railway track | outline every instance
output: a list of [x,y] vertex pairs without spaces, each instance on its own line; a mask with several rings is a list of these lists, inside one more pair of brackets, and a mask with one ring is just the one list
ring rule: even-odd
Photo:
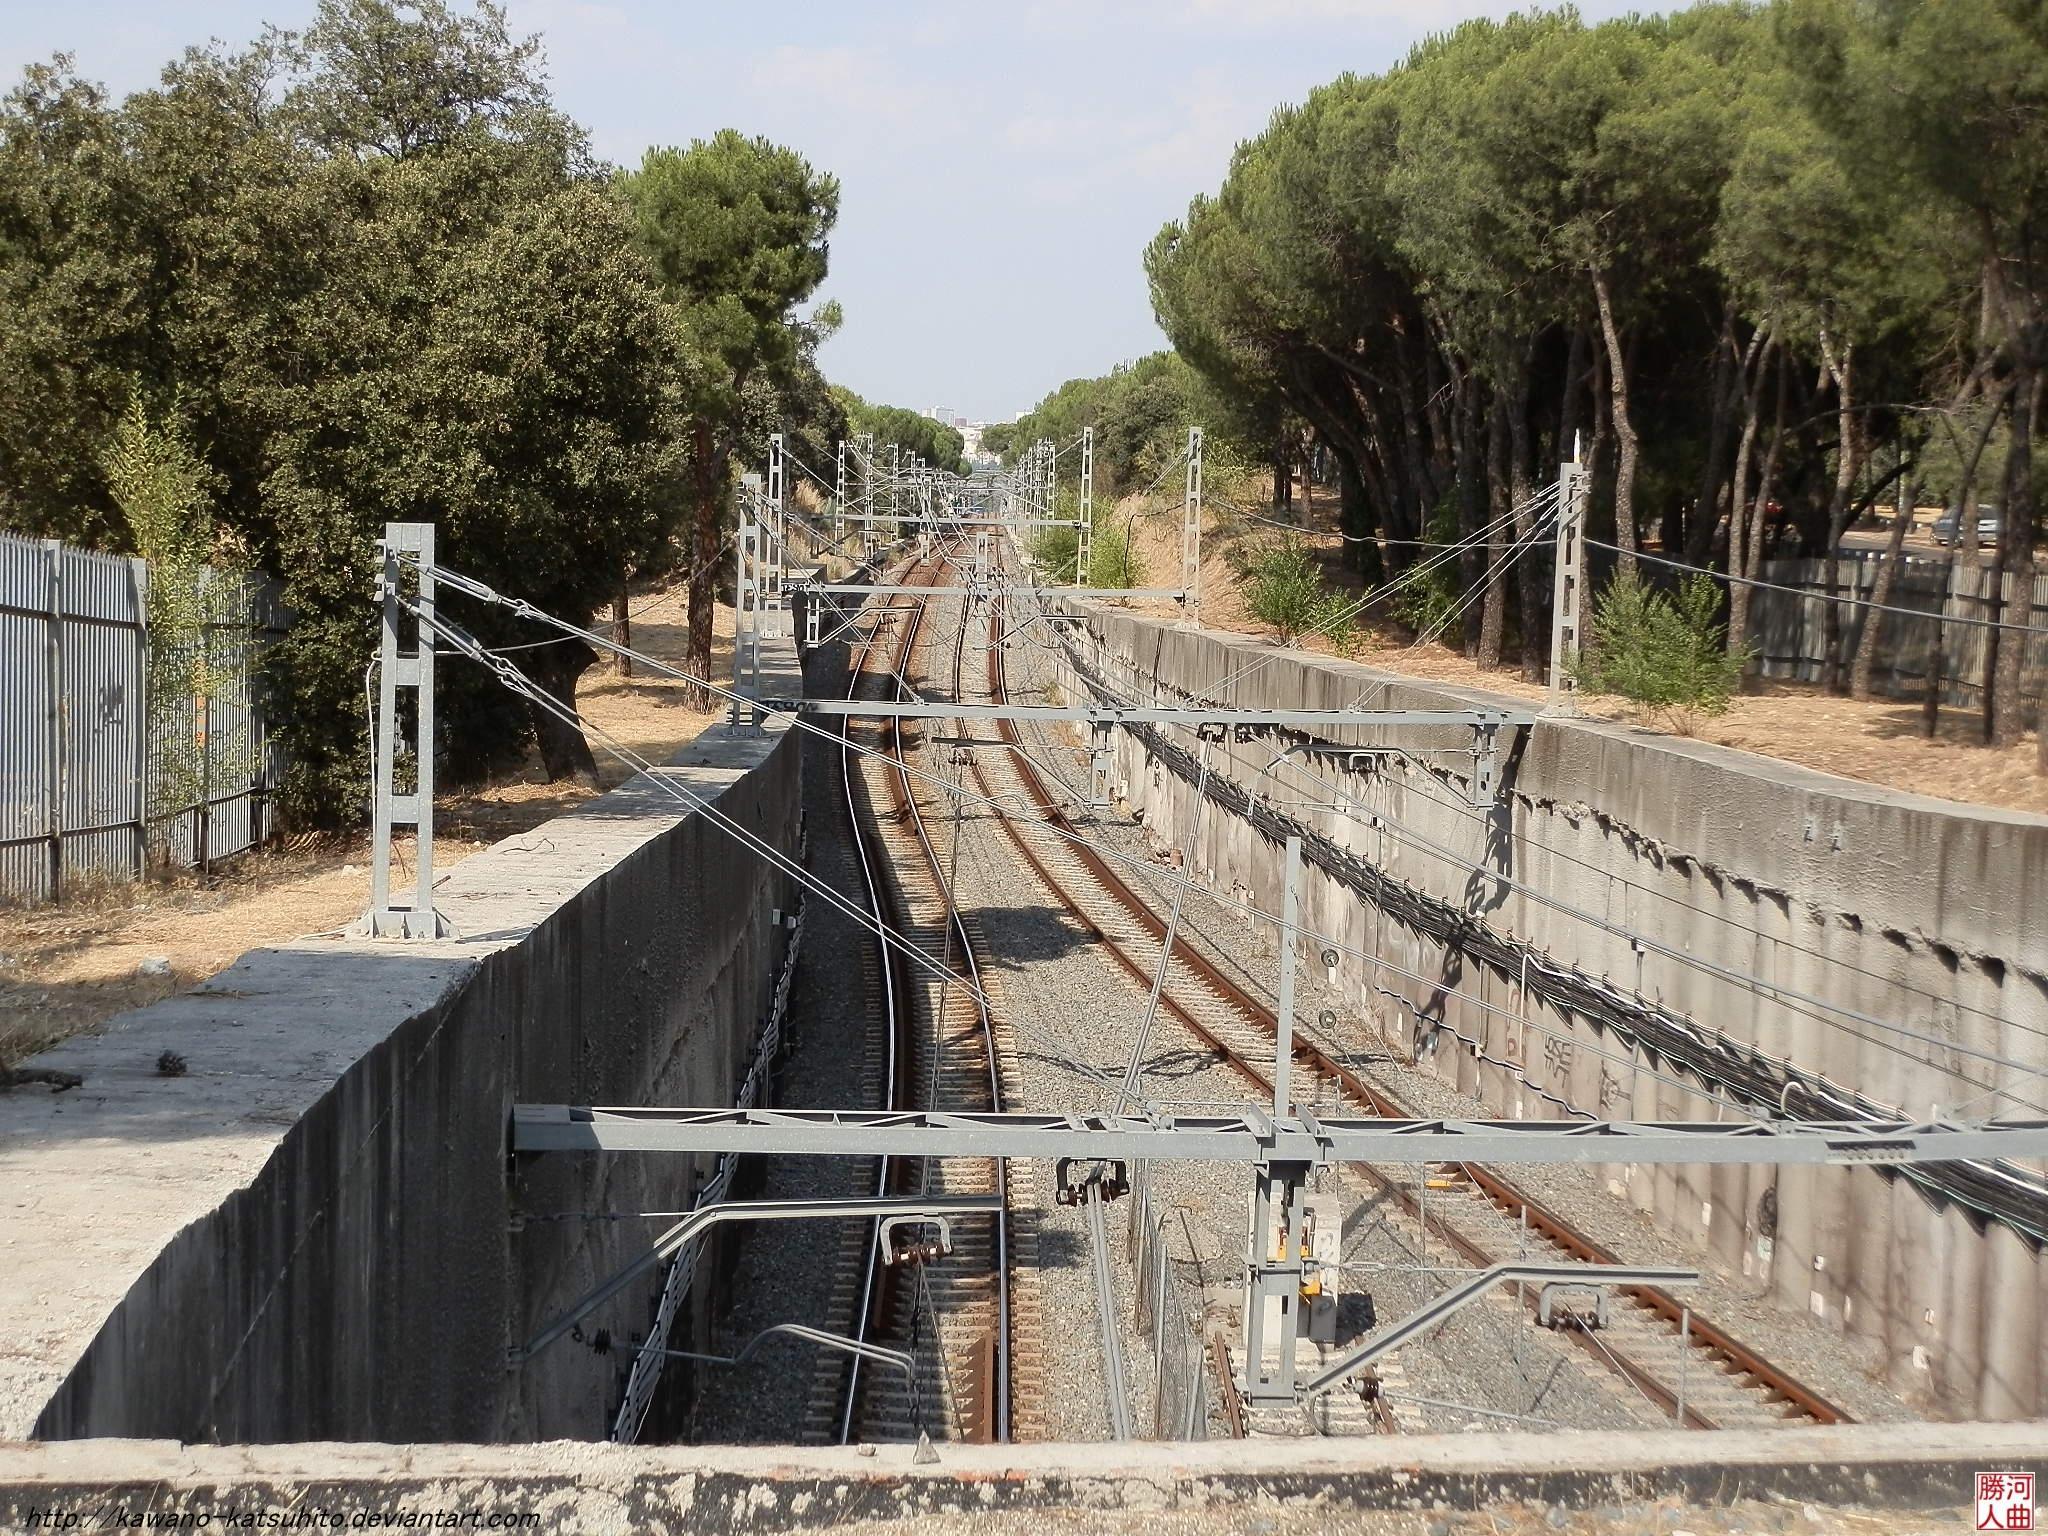
[[[1615,1287],[1617,1302],[1599,1330],[1566,1330],[1592,1361],[1671,1418],[1682,1418],[1695,1428],[1846,1422],[1849,1415],[1709,1320],[1686,1312],[1673,1296],[1653,1286]],[[1413,1185],[1362,1165],[1350,1171],[1403,1210],[1425,1241],[1440,1241],[1463,1263],[1481,1267],[1514,1257],[1546,1255],[1595,1264],[1617,1262],[1616,1256],[1488,1168],[1461,1163],[1435,1166]],[[1005,812],[998,817],[1013,845],[1049,893],[1085,926],[1136,986],[1149,994],[1167,932],[1153,905],[1095,851]],[[1271,1094],[1269,1070],[1277,1024],[1271,1007],[1235,982],[1182,933],[1175,936],[1171,978],[1161,995],[1161,1008],[1264,1096]],[[1412,1113],[1296,1024],[1294,1049],[1297,1095],[1301,1101],[1345,1100],[1372,1113],[1405,1118]],[[1044,823],[1072,833],[1060,802],[1028,759],[1013,721],[997,725],[1009,751],[976,755],[969,768],[978,793],[1001,805],[1020,792]],[[990,612],[987,689],[991,701],[1008,700],[1002,650],[1003,615]],[[1378,1427],[1395,1427],[1384,1414]]]
[[[841,1354],[821,1358],[806,1426],[811,1439],[845,1442],[948,1438],[981,1442],[1043,1437],[1035,1226],[1029,1212],[1009,1209],[1009,1178],[1002,1161],[991,1159],[884,1159],[874,1167],[868,1187],[877,1193],[998,1194],[1006,1203],[999,1220],[954,1221],[950,1254],[889,1262],[874,1226],[843,1243],[834,1300],[856,1338],[913,1355],[912,1376]],[[953,838],[944,834],[946,811],[902,769],[917,744],[900,720],[865,728],[848,719],[841,758],[848,826],[874,916],[921,952],[939,957],[966,985],[934,977],[892,947],[877,953],[887,1027],[869,1031],[867,1101],[885,1107],[998,1110],[1012,1099],[1007,1031],[990,1004],[985,942],[950,898]],[[855,648],[848,696],[896,697],[927,632],[927,604],[920,600],[905,611],[883,615]],[[929,585],[937,566],[911,567],[909,579]],[[851,749],[862,736],[882,757]],[[952,668],[957,679],[962,653],[957,642]]]

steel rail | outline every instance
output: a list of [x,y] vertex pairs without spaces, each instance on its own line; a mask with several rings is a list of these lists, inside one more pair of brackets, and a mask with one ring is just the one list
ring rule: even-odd
[[[885,1109],[896,1109],[899,1068],[899,1043],[907,1034],[908,987],[900,956],[879,936],[893,926],[886,892],[875,865],[868,839],[863,836],[854,785],[856,776],[850,738],[852,719],[848,716],[841,727],[841,774],[851,842],[857,854],[877,929],[879,966],[884,994],[885,1052],[882,1088]],[[866,1345],[881,1301],[877,1281],[881,1271],[882,1227],[878,1219],[870,1231],[852,1334],[857,1343]],[[841,1444],[850,1442],[858,1397],[861,1355],[850,1355],[837,1438]],[[849,667],[847,690],[851,697],[866,675],[866,664],[880,629],[863,636]],[[891,1158],[881,1157],[876,1174],[875,1195],[887,1195],[892,1176]]]
[[[909,777],[901,717],[896,717],[889,726],[897,769],[893,785],[900,810],[907,810],[933,882],[947,910],[949,945],[956,940],[974,990],[971,994],[986,1057],[990,1107],[998,1113],[1005,1107],[994,1024],[978,957]],[[993,1426],[992,1440],[1005,1444],[1010,1438],[1010,1383],[1011,1369],[1007,1168],[1004,1159],[993,1159],[995,1188],[1003,1209],[996,1219],[996,1281],[997,1323],[994,1354],[995,1380],[987,1385],[993,1411],[978,1421]],[[900,683],[912,666],[918,634],[929,609],[921,599],[912,613],[895,671]],[[953,668],[953,689],[957,697],[964,660],[967,614],[963,611],[956,635]],[[945,568],[943,554],[934,571]]]
[[[1820,1424],[1854,1422],[1845,1411],[1720,1328],[1691,1313],[1690,1322],[1694,1345],[1719,1357],[1806,1418]],[[1503,1177],[1474,1163],[1456,1165],[1500,1210],[1526,1216],[1530,1229],[1573,1255],[1592,1263],[1617,1264],[1619,1257],[1529,1197]],[[1413,1119],[1412,1112],[1296,1030],[1293,1055],[1380,1116]],[[1277,1034],[1276,1017],[1183,937],[1176,940],[1176,952],[1204,988],[1263,1033]],[[1001,808],[998,816],[1025,861],[1139,985],[1149,987],[1152,974],[1093,922]],[[1154,938],[1163,943],[1166,927],[1149,904],[1095,851],[1076,838],[1066,844],[1095,884]],[[1361,1171],[1475,1265],[1490,1265],[1498,1259],[1436,1213],[1424,1211],[1406,1185],[1362,1164]],[[996,726],[1039,817],[1067,832],[1073,829],[1024,748],[1013,721],[1001,719]],[[1174,1018],[1263,1093],[1271,1095],[1271,1076],[1170,997],[1161,999]],[[1609,1351],[1600,1353],[1588,1335],[1567,1334],[1671,1414],[1678,1411],[1677,1395],[1648,1370]],[[1617,1293],[1674,1324],[1688,1310],[1660,1287],[1618,1286]],[[1008,698],[1001,651],[990,645],[989,680],[992,698]],[[1698,1428],[1717,1427],[1689,1404],[1684,1421]],[[1000,612],[991,602],[990,636],[999,634]],[[996,798],[976,764],[977,782],[988,799]]]
[[[912,788],[902,723],[893,719],[887,723],[883,750],[862,755],[873,759],[890,791],[889,818],[916,838],[920,859],[947,911],[947,949],[957,942],[966,961],[961,990],[975,1007],[988,1067],[991,1106],[1000,1110],[1003,1097],[997,1048],[978,955],[951,893],[944,866]],[[974,1401],[955,1405],[956,1421],[972,1424],[993,1440],[1008,1440],[1011,1426],[1011,1316],[1007,1176],[1002,1160],[991,1159],[996,1197],[994,1218],[995,1324],[975,1359],[988,1358],[991,1370],[968,1369]],[[877,624],[860,646],[860,676],[887,680],[899,697],[909,686],[907,677],[929,606],[923,597],[885,617],[885,625],[896,632],[890,654],[882,653],[884,624]],[[910,1033],[915,1029],[915,1004],[907,976],[897,976],[891,984],[891,1107],[912,1101]],[[842,745],[842,771],[846,774],[849,812],[877,901],[896,919],[906,918],[901,896],[882,875],[881,860],[896,861],[883,838],[861,839],[861,813],[854,795],[850,745]],[[864,1276],[863,1335],[891,1312],[897,1269],[881,1265],[879,1248],[871,1248]],[[841,1443],[851,1439],[860,1413],[856,1358],[841,1409]],[[942,564],[915,562],[901,571],[913,591],[922,591]],[[945,1043],[944,1024],[935,1009],[932,1046],[936,1071]],[[879,830],[883,808],[869,802]],[[887,1178],[900,1179],[900,1168],[891,1167]],[[941,999],[951,966],[942,973]]]

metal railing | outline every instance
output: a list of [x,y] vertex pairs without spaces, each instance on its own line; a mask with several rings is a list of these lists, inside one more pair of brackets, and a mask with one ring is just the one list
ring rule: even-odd
[[[649,1333],[635,1351],[620,1404],[614,1416],[609,1437],[615,1443],[634,1443],[638,1438],[660,1382],[676,1323],[693,1288],[704,1249],[703,1241],[690,1241],[678,1251],[668,1269]],[[762,1102],[782,1044],[792,985],[801,948],[803,911],[800,907],[788,937],[767,1012],[745,1074],[735,1096],[736,1106],[749,1109]],[[737,1169],[738,1154],[728,1153],[720,1158],[712,1175],[699,1190],[690,1208],[698,1211],[725,1201]]]

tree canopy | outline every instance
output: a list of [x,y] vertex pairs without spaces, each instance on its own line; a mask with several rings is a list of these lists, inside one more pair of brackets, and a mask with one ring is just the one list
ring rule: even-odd
[[[59,59],[30,69],[0,107],[0,526],[111,549],[133,547],[106,478],[106,449],[133,410],[194,451],[212,528],[281,582],[291,627],[269,656],[270,716],[286,753],[286,810],[315,823],[359,817],[368,800],[362,672],[376,645],[372,543],[386,521],[433,521],[447,563],[582,625],[637,571],[688,566],[704,664],[734,448],[757,455],[769,430],[785,430],[820,453],[844,426],[815,360],[837,306],[796,314],[823,281],[838,187],[786,149],[728,132],[685,150],[656,150],[629,176],[595,162],[578,127],[552,105],[535,39],[514,36],[489,0],[459,14],[442,0],[323,0],[304,33],[272,31],[245,47],[192,49],[165,67],[158,86],[117,103]],[[439,752],[456,780],[511,762],[537,737],[551,776],[592,776],[588,745],[542,710],[525,711],[473,668],[444,669]],[[592,652],[564,642],[512,653],[536,683],[568,703]],[[456,616],[486,641],[540,638],[466,606]],[[674,553],[674,534],[694,512],[690,549]]]
[[[1569,10],[1472,21],[1426,41],[1385,75],[1338,77],[1237,150],[1223,184],[1163,230],[1144,255],[1155,311],[1178,354],[1254,433],[1301,423],[1334,459],[1354,559],[1405,566],[1441,511],[1465,536],[1498,521],[1531,535],[1517,509],[1579,443],[1597,473],[1593,532],[1628,567],[1639,548],[1749,576],[1769,548],[1792,547],[1832,561],[1846,523],[1900,477],[1963,506],[1983,487],[2006,509],[1998,559],[2013,574],[2030,571],[2041,500],[2028,446],[2038,432],[2048,315],[2042,220],[2048,201],[2048,26],[2021,0],[1781,0],[1587,25]],[[1518,630],[1524,667],[1541,666],[1549,585],[1525,559],[1511,588],[1506,551],[1471,556],[1460,578],[1484,594],[1471,610],[1467,647],[1492,665]],[[1990,731],[2003,741],[2018,733],[2018,644],[1999,647]],[[1743,588],[1735,583],[1730,645],[1741,644]],[[1829,677],[1845,672],[1836,625]]]
[[1105,376],[1067,380],[1014,424],[1005,426],[992,444],[987,432],[982,442],[1012,463],[1041,440],[1052,443],[1065,457],[1084,428],[1094,427],[1094,474],[1097,493],[1110,498],[1145,488],[1185,452],[1187,427],[1208,420],[1213,430],[1222,402],[1210,395],[1193,369],[1175,353],[1158,352],[1118,367]]
[[[726,129],[686,148],[650,148],[638,170],[620,178],[619,191],[632,210],[641,243],[669,302],[686,350],[680,386],[687,420],[691,569],[703,572],[719,563],[734,450],[747,439],[750,410],[758,422],[764,394],[818,401],[815,347],[839,322],[831,305],[805,322],[794,313],[826,278],[829,234],[838,214],[839,184],[788,149]],[[709,676],[714,604],[710,581],[695,581],[690,592],[688,666],[700,676]]]
[[849,390],[835,385],[832,392],[844,411],[852,433],[872,434],[878,451],[884,454],[894,444],[903,463],[913,458],[950,473],[965,473],[963,437],[957,430],[934,419],[902,407],[871,404]]

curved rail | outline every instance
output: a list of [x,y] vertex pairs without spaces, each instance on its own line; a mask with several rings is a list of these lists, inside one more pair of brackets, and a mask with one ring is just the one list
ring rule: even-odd
[[[953,896],[953,884],[911,782],[902,721],[893,718],[886,727],[883,775],[893,803],[888,812],[869,801],[878,830],[884,818],[916,841],[917,858],[944,907],[944,963],[960,971],[975,1011],[986,1067],[988,1107],[1003,1108],[1005,1099],[994,1021],[987,1003],[980,953]],[[1003,1206],[994,1226],[992,1268],[994,1321],[977,1353],[963,1392],[952,1392],[957,1409],[963,1395],[970,1400],[967,1417],[993,1440],[1008,1440],[1012,1423],[1012,1319],[1007,1168],[1000,1160],[991,1160],[992,1182]],[[850,717],[841,733],[841,770],[849,816],[871,902],[880,921],[901,927],[901,894],[892,889],[884,864],[901,858],[888,852],[885,838],[864,833]],[[883,945],[883,970],[889,1022],[887,1109],[912,1101],[916,1093],[909,1082],[918,1005],[900,954]],[[887,622],[897,632],[890,655],[882,655],[882,623],[861,643],[849,683],[849,697],[867,680],[886,674],[899,697],[917,650],[930,603],[917,598],[906,611],[907,623]],[[865,1247],[856,1338],[864,1343],[896,1303],[901,1267],[883,1264],[878,1226]],[[846,1374],[843,1398],[837,1408],[839,1440],[851,1441],[862,1414],[858,1357]],[[941,981],[939,1009],[934,1009],[932,1059],[936,1081],[944,1055],[943,1001],[948,983]],[[932,584],[942,560],[904,567],[906,583]],[[900,1161],[882,1163],[878,1178],[881,1193],[901,1178]],[[956,690],[964,660],[966,623],[963,615],[952,667]]]
[[[855,792],[856,773],[850,739],[853,717],[841,720],[841,775],[851,841],[859,861],[871,911],[877,926],[877,946],[887,1028],[884,1032],[883,1109],[896,1109],[900,1043],[908,1032],[908,992],[901,982],[900,959],[881,935],[892,925],[894,916],[876,865],[876,854],[864,834]],[[881,1272],[882,1224],[878,1220],[870,1229],[852,1332],[856,1342],[866,1345],[878,1308],[878,1278]],[[842,1445],[851,1439],[860,1381],[861,1355],[855,1354],[849,1360],[836,1438]],[[880,625],[862,638],[848,668],[847,697],[853,699],[866,675],[866,665],[880,632]],[[887,1194],[892,1177],[892,1159],[880,1158],[873,1192],[878,1196]]]
[[[900,810],[907,810],[931,877],[946,905],[948,937],[946,960],[950,964],[955,943],[973,989],[973,999],[986,1058],[990,1108],[999,1112],[1005,1107],[994,1028],[979,958],[956,903],[951,872],[943,867],[917,795],[911,790],[901,716],[888,722],[892,754],[897,764],[894,784]],[[1011,1316],[1009,1286],[1008,1183],[1006,1162],[999,1158],[993,1161],[995,1186],[1004,1207],[996,1222],[996,1286],[997,1320],[994,1356],[995,1381],[991,1384],[993,1439],[1002,1444],[1010,1439]],[[929,604],[921,598],[911,616],[895,671],[899,696]],[[956,632],[952,674],[953,692],[958,697],[964,660],[967,616],[964,609]],[[930,585],[947,569],[943,556],[937,562]]]

